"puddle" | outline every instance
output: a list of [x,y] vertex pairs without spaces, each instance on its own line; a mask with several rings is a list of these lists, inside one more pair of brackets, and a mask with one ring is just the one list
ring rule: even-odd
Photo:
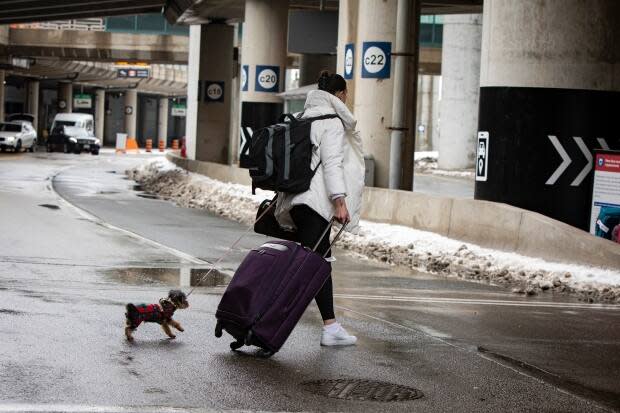
[[97,194],[106,195],[118,194],[120,192],[116,191],[98,191]]
[[37,205],[39,206],[51,209],[56,210],[60,209],[60,207],[56,205],[50,204],[41,204]]
[[114,170],[109,170],[111,171],[105,171],[108,173],[115,174],[118,172]]
[[226,286],[230,280],[230,276],[222,272],[215,269],[210,272],[208,276],[204,276],[209,272],[209,268],[147,268],[116,268],[101,271],[106,275],[113,279],[130,285],[161,284],[171,286],[189,287],[198,285],[202,287],[207,287]]

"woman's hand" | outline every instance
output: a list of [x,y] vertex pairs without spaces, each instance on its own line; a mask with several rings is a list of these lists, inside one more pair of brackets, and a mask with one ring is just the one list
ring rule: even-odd
[[333,203],[335,208],[335,212],[334,217],[339,223],[344,224],[350,222],[350,215],[345,202],[345,197],[341,197],[334,200],[333,199]]

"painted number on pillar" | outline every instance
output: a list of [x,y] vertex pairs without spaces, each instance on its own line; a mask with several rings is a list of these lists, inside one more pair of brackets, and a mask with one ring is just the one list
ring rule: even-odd
[[390,78],[391,42],[363,42],[362,65],[362,78]]
[[344,73],[344,79],[353,79],[354,59],[354,44],[350,43],[345,46]]
[[205,100],[208,102],[223,102],[224,98],[224,81],[205,81]]
[[489,132],[478,132],[478,139],[476,157],[476,181],[487,181],[488,158],[489,156]]
[[257,65],[256,70],[256,75],[255,90],[258,92],[279,92],[279,78],[280,68],[277,66],[269,66]]
[[248,91],[248,73],[249,67],[248,65],[244,65],[242,66],[241,75],[241,90],[244,91]]

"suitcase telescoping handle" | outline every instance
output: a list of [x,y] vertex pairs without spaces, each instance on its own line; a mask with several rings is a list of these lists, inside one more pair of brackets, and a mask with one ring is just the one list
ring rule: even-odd
[[[335,218],[332,218],[326,228],[321,235],[319,239],[312,250],[314,252],[316,252],[316,250],[326,235],[327,234],[329,234],[332,224],[336,221]],[[345,229],[348,223],[344,223],[341,227],[337,234],[331,242],[329,247],[323,255],[322,257],[325,258],[342,233]]]

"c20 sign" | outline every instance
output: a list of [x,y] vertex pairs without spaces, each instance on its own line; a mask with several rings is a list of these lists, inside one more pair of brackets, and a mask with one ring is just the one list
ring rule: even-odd
[[279,92],[279,84],[280,66],[273,66],[257,65],[256,68],[255,91],[260,92]]
[[391,42],[363,42],[362,62],[362,78],[390,78],[391,58]]

